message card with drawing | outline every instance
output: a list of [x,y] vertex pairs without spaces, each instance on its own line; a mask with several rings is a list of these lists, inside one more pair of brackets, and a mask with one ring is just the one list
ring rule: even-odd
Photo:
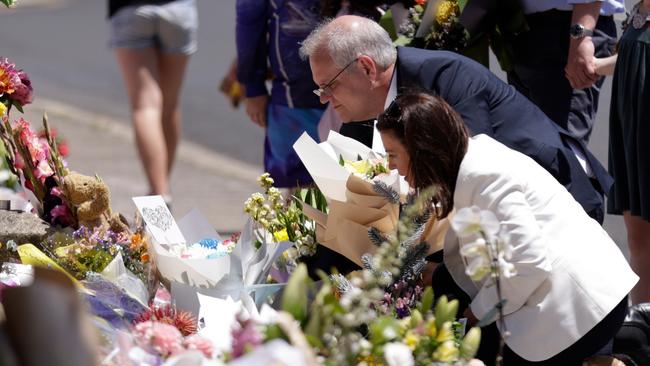
[[132,198],[139,212],[146,224],[151,234],[158,243],[166,245],[182,244],[186,243],[185,239],[172,215],[161,196],[157,195],[155,196],[141,196]]

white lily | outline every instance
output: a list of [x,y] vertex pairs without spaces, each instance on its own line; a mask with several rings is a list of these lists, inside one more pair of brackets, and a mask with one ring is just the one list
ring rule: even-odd
[[388,366],[413,366],[415,363],[411,350],[405,344],[401,343],[392,342],[385,345],[384,348],[384,358]]

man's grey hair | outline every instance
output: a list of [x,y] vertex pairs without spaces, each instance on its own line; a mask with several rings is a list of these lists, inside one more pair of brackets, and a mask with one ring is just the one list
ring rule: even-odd
[[332,24],[333,18],[322,23],[304,40],[300,49],[300,54],[303,59],[309,58],[316,54],[323,52],[330,56],[337,67],[342,68],[356,58],[362,55],[368,55],[380,68],[387,68],[396,61],[396,50],[388,33],[377,23],[370,19],[359,17],[358,21],[360,26],[353,29],[341,24]]

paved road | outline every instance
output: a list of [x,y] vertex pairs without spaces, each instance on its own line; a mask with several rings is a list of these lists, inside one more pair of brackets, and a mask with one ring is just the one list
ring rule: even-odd
[[[0,9],[0,56],[11,58],[31,75],[38,97],[64,102],[94,113],[105,114],[128,128],[128,106],[115,60],[106,45],[107,26],[105,16],[106,0],[23,0],[17,10]],[[248,121],[242,111],[233,110],[224,98],[217,94],[217,83],[235,56],[234,37],[234,0],[198,0],[200,26],[199,35],[199,50],[190,63],[185,84],[182,105],[185,120],[183,130],[185,138],[209,150],[239,160],[243,166],[261,167],[262,131]],[[590,147],[605,165],[607,160],[607,133],[610,91],[611,86],[609,80],[603,89],[599,114]],[[625,233],[621,218],[608,216],[605,227],[615,240],[625,249]]]

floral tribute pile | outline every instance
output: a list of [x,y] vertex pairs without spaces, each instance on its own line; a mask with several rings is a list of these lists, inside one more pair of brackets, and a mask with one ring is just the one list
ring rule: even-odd
[[[36,133],[24,118],[12,119],[10,114],[14,108],[19,111],[34,98],[28,76],[5,58],[0,63],[1,129],[4,159],[17,186],[23,189],[33,206],[25,208],[53,226],[50,237],[37,243],[0,242],[0,308],[3,288],[29,285],[32,266],[44,266],[67,273],[85,302],[98,339],[96,353],[98,363],[106,365],[236,365],[280,363],[290,365],[481,365],[473,358],[480,342],[480,328],[466,329],[457,319],[458,301],[435,295],[422,281],[431,247],[426,240],[433,224],[428,192],[420,192],[417,197],[409,193],[397,174],[388,170],[385,159],[368,150],[357,154],[358,145],[334,134],[325,146],[306,141],[302,155],[312,167],[322,164],[334,167],[313,177],[319,187],[307,187],[284,197],[266,173],[257,180],[264,192],[253,194],[242,206],[251,219],[239,237],[222,240],[194,216],[177,224],[166,207],[138,207],[141,216],[132,224],[110,210],[108,187],[97,177],[84,176],[69,170],[64,159],[62,140],[53,134],[45,117],[43,134]],[[362,268],[347,275],[319,272],[320,282],[311,281],[302,258],[314,255],[322,239],[329,239],[334,248],[356,247],[351,253]],[[488,266],[490,248],[477,247],[466,250],[474,275],[513,275]],[[507,264],[508,248],[500,244],[496,248],[498,263]],[[371,220],[347,215],[347,209],[374,212]],[[347,236],[339,231],[351,227],[363,236]],[[322,158],[321,146],[335,153]],[[198,304],[198,308],[184,307],[188,299]],[[167,235],[170,228],[177,231],[180,239]],[[184,298],[179,297],[178,286],[182,280]],[[473,215],[458,215],[473,224]],[[157,197],[137,197],[154,203]],[[271,275],[277,283],[266,283]]]

